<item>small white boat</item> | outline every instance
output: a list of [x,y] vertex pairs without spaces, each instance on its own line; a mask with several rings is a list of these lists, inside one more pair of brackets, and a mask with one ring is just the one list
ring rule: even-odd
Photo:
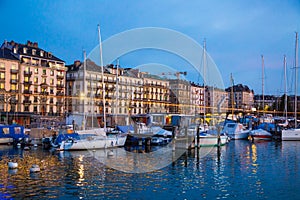
[[272,134],[269,132],[263,129],[257,129],[255,130],[251,130],[249,134],[253,141],[254,140],[272,140]]
[[299,141],[300,139],[300,128],[292,128],[290,129],[283,129],[282,132],[282,138],[280,138],[284,141]]
[[107,136],[90,136],[86,138],[81,139],[69,138],[63,141],[62,142],[59,148],[59,150],[83,150],[96,149],[100,149],[116,147],[124,146],[127,136],[126,134],[117,134],[119,135]]
[[[209,134],[202,132],[199,136],[199,143],[200,147],[215,146],[222,145],[226,145],[224,144],[228,143],[228,136],[224,135],[225,134],[220,135],[220,139],[219,141],[219,136],[216,134]],[[197,136],[195,136],[195,143],[197,146]]]
[[18,167],[18,163],[16,162],[8,162],[8,168],[10,169],[14,169]]
[[222,133],[223,133],[229,137],[231,139],[247,139],[249,135],[250,130],[245,128],[241,123],[231,122],[227,123],[226,123],[223,129]]

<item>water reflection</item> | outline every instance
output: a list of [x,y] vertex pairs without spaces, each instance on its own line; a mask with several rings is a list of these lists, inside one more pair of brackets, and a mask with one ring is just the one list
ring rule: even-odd
[[[254,143],[247,141],[231,141],[228,145],[218,148],[207,149],[203,148],[188,151],[173,163],[155,171],[144,173],[126,173],[106,167],[98,158],[105,158],[107,162],[117,163],[116,160],[128,161],[130,167],[141,166],[138,159],[134,161],[134,156],[144,155],[141,153],[133,154],[121,148],[112,149],[113,155],[107,155],[111,150],[68,152],[48,152],[41,149],[24,151],[10,147],[0,147],[1,158],[0,163],[0,198],[31,199],[147,199],[194,199],[202,198],[209,199],[282,199],[292,197],[299,199],[300,195],[296,188],[300,183],[300,165],[299,161],[300,142],[262,142]],[[19,166],[16,170],[9,170],[6,163],[12,160],[18,162]],[[40,173],[30,173],[29,170],[32,164],[38,164],[41,168]],[[148,159],[143,165],[147,167],[145,163],[151,164]]]

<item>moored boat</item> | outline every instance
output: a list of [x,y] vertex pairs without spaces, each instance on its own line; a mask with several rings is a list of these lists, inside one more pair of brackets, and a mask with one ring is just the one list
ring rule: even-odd
[[251,130],[249,134],[253,141],[254,140],[272,140],[272,134],[269,132],[263,129],[257,129],[255,130]]
[[232,122],[228,122],[230,123],[226,123],[223,129],[222,133],[223,133],[229,137],[231,139],[247,139],[249,135],[250,130],[245,127],[240,123]]

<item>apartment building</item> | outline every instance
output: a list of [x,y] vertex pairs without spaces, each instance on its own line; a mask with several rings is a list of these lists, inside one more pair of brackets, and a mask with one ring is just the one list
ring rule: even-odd
[[[103,75],[104,78],[102,83],[102,68],[87,58],[86,62],[75,61],[73,65],[68,65],[66,91],[68,96],[67,107],[69,115],[78,125],[82,125],[82,121],[86,121],[86,126],[90,126],[92,117],[94,115],[94,122],[98,123],[93,126],[103,126],[104,118],[104,108],[106,116],[107,126],[124,125],[129,124],[131,115],[150,113],[158,119],[154,120],[162,121],[163,116],[169,112],[169,81],[160,77],[143,72],[138,69],[130,68],[124,68],[111,64],[103,67],[104,72]],[[83,120],[83,113],[87,119]]]
[[254,106],[254,91],[249,89],[249,87],[245,85],[240,84],[230,87],[226,88],[226,93],[227,91],[229,99],[228,101],[228,105],[229,109],[231,109],[243,111],[251,111],[251,110]]
[[13,41],[9,42],[5,41],[1,47],[0,67],[1,73],[1,93],[0,100],[6,105],[1,107],[1,116],[6,115],[0,119],[8,123],[16,122],[23,125],[30,124],[32,117],[36,115],[41,116],[59,116],[63,117],[65,110],[64,106],[65,90],[65,76],[66,70],[64,61],[58,58],[51,53],[39,48],[38,43],[29,41],[25,44],[17,43]]

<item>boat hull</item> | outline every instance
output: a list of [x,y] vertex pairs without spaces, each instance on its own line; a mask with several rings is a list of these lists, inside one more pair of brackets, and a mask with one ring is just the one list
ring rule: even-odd
[[83,139],[81,140],[77,140],[70,138],[69,139],[62,142],[60,146],[59,150],[84,150],[97,149],[101,149],[117,147],[124,146],[127,136],[121,136],[119,137],[111,137],[91,138]]
[[230,134],[227,135],[230,137],[230,139],[239,140],[243,139],[247,139],[249,135],[249,131],[244,131],[246,132],[241,132]]
[[282,130],[282,140],[285,141],[300,141],[300,129],[284,129],[286,130]]
[[0,138],[0,145],[8,144],[12,144],[13,142],[13,138]]

